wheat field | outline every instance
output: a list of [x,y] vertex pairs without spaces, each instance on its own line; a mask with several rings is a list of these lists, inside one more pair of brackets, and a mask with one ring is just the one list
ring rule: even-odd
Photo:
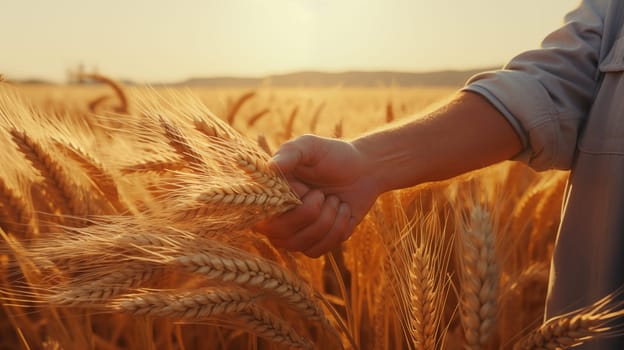
[[0,349],[444,349],[562,349],[611,332],[608,322],[622,315],[608,296],[584,309],[547,322],[542,319],[550,265],[568,173],[560,171],[537,173],[520,163],[506,162],[443,182],[425,184],[382,195],[347,243],[317,260],[275,248],[252,228],[257,222],[295,207],[300,201],[282,176],[265,166],[280,143],[307,132],[344,139],[430,110],[453,94],[454,88],[371,88],[281,89],[268,86],[254,89],[172,89],[122,86],[103,76],[88,77],[102,84],[63,86],[23,86],[0,82],[0,163]]

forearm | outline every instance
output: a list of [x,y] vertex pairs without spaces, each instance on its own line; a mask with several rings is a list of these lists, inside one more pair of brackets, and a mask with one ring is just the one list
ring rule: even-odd
[[382,192],[412,186],[419,183],[446,179],[468,171],[484,167],[510,158],[519,153],[522,147],[520,139],[512,127],[502,115],[481,96],[474,93],[465,92],[457,95],[452,101],[436,111],[422,118],[417,119],[401,126],[369,134],[353,141],[353,145],[361,152]]

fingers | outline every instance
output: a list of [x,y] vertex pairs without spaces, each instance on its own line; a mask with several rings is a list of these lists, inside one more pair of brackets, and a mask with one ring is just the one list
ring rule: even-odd
[[286,240],[292,237],[295,232],[298,232],[314,223],[320,215],[325,201],[325,196],[320,190],[310,190],[302,197],[302,204],[291,210],[281,215],[256,225],[256,229],[260,232],[264,234],[272,240]]
[[303,199],[303,204],[295,209],[269,221],[258,224],[255,229],[266,235],[275,246],[295,251],[300,251],[311,257],[316,258],[330,250],[349,237],[355,226],[349,205],[341,202],[337,196],[329,196],[326,200],[324,196],[319,190],[311,190]]
[[351,216],[351,211],[349,207],[346,203],[340,204],[336,214],[335,220],[330,230],[321,236],[321,240],[302,252],[308,256],[313,258],[317,258],[335,247],[347,238],[348,238],[351,232],[350,228]]
[[304,183],[293,179],[293,180],[289,179],[288,182],[290,186],[299,197],[300,198],[304,197],[310,190],[310,187]]
[[314,245],[318,241],[324,237],[331,229],[334,224],[340,203],[339,199],[335,196],[330,196],[323,204],[318,218],[311,224],[294,234],[294,235],[283,241],[282,247],[290,250],[303,251]]
[[349,237],[353,229],[351,213],[350,207],[345,203],[341,203],[337,196],[330,196],[324,202],[317,220],[310,225],[295,233],[289,237],[272,238],[271,240],[274,245],[290,250],[301,251],[305,254],[315,259],[333,248]]

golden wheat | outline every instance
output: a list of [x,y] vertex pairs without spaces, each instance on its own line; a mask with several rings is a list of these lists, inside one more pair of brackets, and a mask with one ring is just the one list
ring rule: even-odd
[[461,257],[462,274],[461,289],[461,317],[466,339],[466,348],[471,349],[484,349],[495,327],[497,309],[498,287],[499,276],[494,244],[495,238],[489,213],[483,208],[476,206],[471,209],[470,220],[462,231],[459,240],[462,252]]
[[[288,347],[339,349],[343,343],[351,349],[412,349],[507,348],[529,326],[538,323],[543,312],[549,262],[565,183],[566,173],[538,174],[517,163],[507,163],[449,181],[386,194],[376,203],[348,243],[318,261],[272,248],[267,239],[250,230],[255,223],[301,203],[284,178],[267,165],[272,146],[302,131],[345,137],[344,125],[351,134],[370,127],[362,117],[382,123],[379,113],[385,105],[386,121],[421,108],[450,91],[392,90],[392,94],[345,89],[304,98],[285,91],[260,88],[256,91],[198,92],[216,101],[232,100],[221,121],[198,98],[174,91],[139,89],[119,97],[121,105],[108,114],[99,100],[86,95],[81,99],[82,109],[68,106],[70,100],[51,100],[46,95],[23,102],[7,83],[0,86],[0,142],[7,146],[0,160],[14,166],[0,169],[0,221],[4,244],[0,244],[0,319],[0,347],[61,348],[196,348],[207,343],[223,349]],[[610,308],[567,320],[551,321],[520,342],[521,348],[557,347],[619,332],[605,321],[619,318],[619,305],[609,304]],[[235,121],[252,97],[254,112],[242,124]],[[338,124],[320,123],[323,115],[340,115]],[[243,136],[265,134],[255,142]],[[472,214],[456,218],[452,211]],[[470,199],[478,193],[479,205]],[[230,125],[242,126],[237,132]]]

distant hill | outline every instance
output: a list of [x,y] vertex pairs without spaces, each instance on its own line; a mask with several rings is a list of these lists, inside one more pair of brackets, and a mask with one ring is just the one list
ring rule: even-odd
[[494,67],[459,71],[452,70],[414,73],[406,72],[378,71],[353,71],[338,73],[331,73],[311,71],[298,72],[286,74],[273,75],[263,78],[210,77],[204,78],[194,78],[171,85],[217,87],[251,87],[266,84],[277,87],[317,87],[336,86],[359,87],[394,86],[414,87],[421,86],[425,87],[446,86],[459,86],[463,84],[472,76],[482,71],[498,69]]
[[[373,87],[390,86],[413,87],[457,87],[463,85],[471,76],[484,71],[499,69],[501,67],[489,67],[480,69],[462,70],[452,70],[425,72],[368,71],[351,71],[336,73],[331,73],[315,71],[304,71],[285,74],[278,74],[260,78],[246,77],[201,77],[188,79],[180,82],[170,82],[152,83],[151,86],[177,86],[200,87],[256,87],[262,85],[267,85],[277,87],[332,87],[336,86],[355,87]],[[36,85],[59,84],[55,82],[33,78],[34,79],[8,80],[15,83]],[[133,80],[121,80],[124,85],[138,85]],[[94,84],[87,81],[85,84]]]

